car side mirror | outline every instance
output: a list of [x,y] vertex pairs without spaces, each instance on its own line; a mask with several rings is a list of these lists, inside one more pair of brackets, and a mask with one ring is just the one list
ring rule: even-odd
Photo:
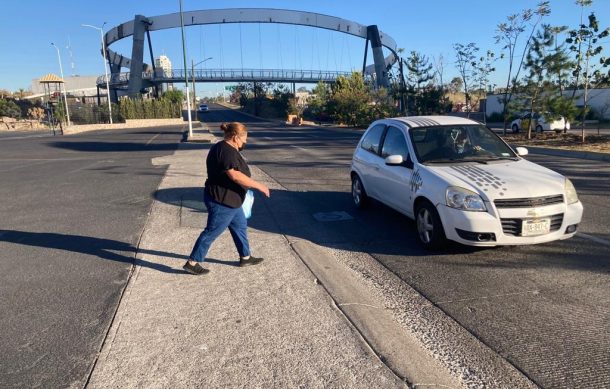
[[391,155],[385,158],[385,164],[389,166],[398,166],[402,165],[404,161],[402,156],[400,155]]
[[520,156],[524,156],[529,154],[529,152],[527,148],[523,147],[516,147],[515,149],[516,153]]

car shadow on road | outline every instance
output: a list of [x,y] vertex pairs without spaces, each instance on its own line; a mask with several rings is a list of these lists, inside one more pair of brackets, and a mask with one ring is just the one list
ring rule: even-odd
[[[537,245],[478,248],[449,242],[445,249],[433,252],[423,249],[418,241],[415,223],[405,216],[379,203],[373,201],[368,208],[360,210],[353,207],[350,193],[337,191],[303,191],[273,190],[268,200],[256,192],[252,218],[248,222],[251,232],[261,231],[310,241],[320,246],[350,251],[368,253],[383,262],[402,263],[408,267],[420,262],[426,266],[455,264],[461,266],[510,268],[514,267],[531,268],[555,267],[569,269],[578,269],[590,272],[608,272],[609,261],[603,259],[604,247],[590,247],[590,242],[578,236],[567,241],[560,241]],[[196,214],[193,226],[204,228],[205,208],[203,204],[203,187],[185,187],[161,189],[155,192],[154,197],[159,201],[184,208]]]
[[0,230],[0,242],[6,242],[15,244],[67,251],[89,255],[108,260],[129,264],[133,264],[135,260],[137,265],[149,268],[166,273],[186,273],[184,272],[162,264],[155,263],[139,258],[135,259],[136,254],[140,253],[186,260],[188,256],[178,254],[140,248],[138,249],[129,243],[108,239],[85,236],[43,232],[34,232],[11,230]]

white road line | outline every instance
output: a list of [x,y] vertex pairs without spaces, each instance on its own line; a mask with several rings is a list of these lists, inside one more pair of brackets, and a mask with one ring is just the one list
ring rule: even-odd
[[155,139],[160,135],[161,135],[160,133],[156,135],[149,140],[146,144],[147,145],[148,145]]
[[604,245],[610,246],[610,241],[587,234],[579,232],[578,231],[577,236],[579,236],[585,238]]
[[263,139],[270,140],[274,140],[270,137],[263,137]]
[[294,145],[290,145],[290,147],[299,149],[303,151],[307,151],[308,150],[299,146]]

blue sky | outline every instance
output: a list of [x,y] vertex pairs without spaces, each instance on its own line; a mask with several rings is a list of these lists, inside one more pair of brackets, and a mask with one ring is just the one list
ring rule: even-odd
[[[178,12],[178,0],[154,0],[144,1],[126,0],[88,1],[66,0],[50,1],[21,0],[4,2],[0,16],[0,88],[12,90],[29,89],[33,79],[49,73],[59,74],[57,52],[49,43],[54,42],[60,49],[65,75],[103,75],[103,65],[99,50],[99,33],[80,24],[100,25],[107,21],[106,29],[133,19],[134,15],[155,16]],[[226,0],[211,2],[200,0],[183,0],[184,11],[223,8],[278,8],[315,12],[343,18],[366,25],[377,24],[382,31],[393,37],[400,48],[421,52],[431,58],[442,54],[447,62],[444,76],[447,81],[457,74],[453,64],[455,57],[451,44],[474,42],[484,51],[488,49],[501,53],[493,38],[497,24],[505,20],[507,15],[535,7],[537,0],[474,0],[466,1],[444,0],[389,0],[382,2],[355,0],[326,1]],[[335,32],[296,26],[265,24],[192,26],[186,29],[189,67],[192,59],[196,62],[208,57],[214,57],[203,65],[207,68],[267,68],[340,70],[361,69],[364,51],[364,40]],[[170,57],[174,68],[183,68],[183,63],[179,28],[152,32],[154,55],[164,54]],[[548,24],[577,27],[580,11],[573,0],[551,0],[551,16],[545,19]],[[586,12],[595,11],[603,27],[610,26],[610,0],[595,0]],[[112,45],[110,49],[131,57],[131,40],[125,39]],[[492,81],[498,84],[506,82],[505,61],[499,61]],[[198,84],[198,94],[214,94],[223,87],[218,84]],[[610,51],[610,38],[603,44]]]

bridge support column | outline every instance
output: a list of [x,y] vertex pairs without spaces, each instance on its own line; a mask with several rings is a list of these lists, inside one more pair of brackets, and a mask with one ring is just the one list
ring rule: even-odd
[[388,75],[386,70],[385,61],[383,54],[382,46],[378,28],[377,25],[371,25],[367,27],[367,38],[371,43],[372,48],[375,67],[376,79],[376,83],[377,87],[389,87],[389,82]]
[[144,70],[144,43],[146,28],[150,22],[144,15],[136,15],[134,19],[134,25],[133,40],[130,73],[128,88],[128,94],[129,98],[136,98],[140,95],[143,85],[142,73]]
[[[120,64],[116,64],[111,62],[109,62],[110,68],[110,81],[120,76],[121,66]],[[118,103],[118,94],[116,88],[110,86],[110,94],[111,102],[114,103]],[[112,85],[111,81],[109,84]]]

